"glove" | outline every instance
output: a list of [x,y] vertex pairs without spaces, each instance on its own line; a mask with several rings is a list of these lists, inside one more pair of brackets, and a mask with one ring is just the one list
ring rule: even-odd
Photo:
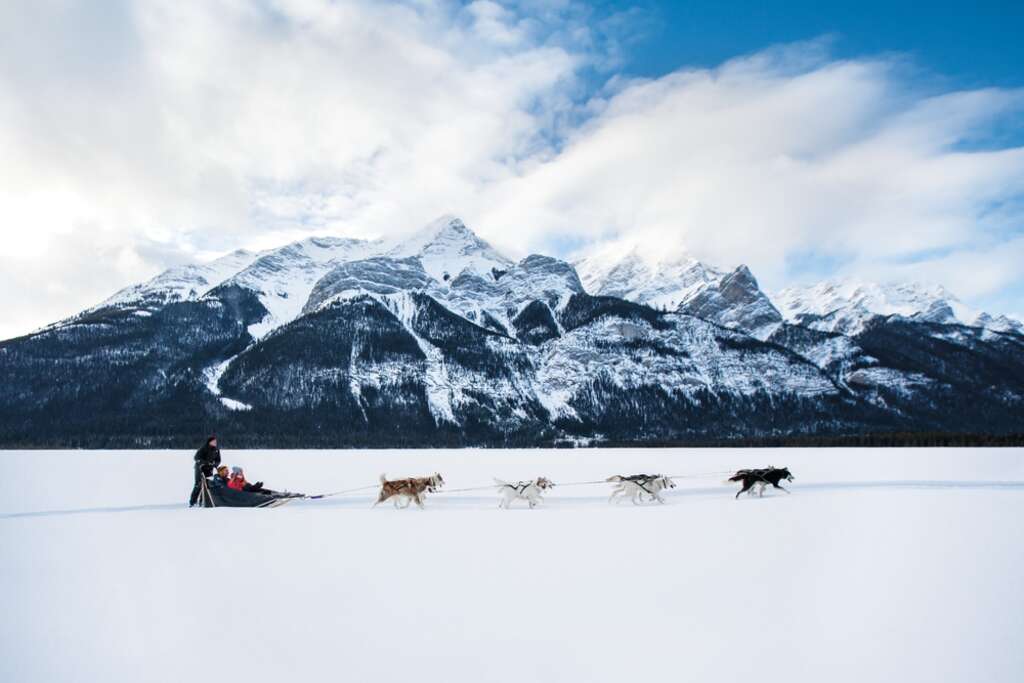
[[262,489],[263,487],[263,483],[261,480],[254,485],[254,487],[258,489]]

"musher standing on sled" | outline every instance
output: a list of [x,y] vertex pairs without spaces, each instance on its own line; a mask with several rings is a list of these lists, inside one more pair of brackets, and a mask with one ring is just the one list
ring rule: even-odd
[[198,449],[194,457],[195,484],[190,497],[189,506],[194,507],[197,503],[201,488],[202,480],[207,477],[211,476],[214,470],[222,462],[216,436],[210,436],[204,445]]

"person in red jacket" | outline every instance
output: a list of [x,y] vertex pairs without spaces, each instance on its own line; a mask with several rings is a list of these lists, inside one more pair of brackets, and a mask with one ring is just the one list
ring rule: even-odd
[[274,492],[264,489],[262,481],[255,484],[249,484],[245,479],[244,472],[241,467],[234,466],[231,470],[231,474],[228,483],[229,488],[240,491],[269,494]]

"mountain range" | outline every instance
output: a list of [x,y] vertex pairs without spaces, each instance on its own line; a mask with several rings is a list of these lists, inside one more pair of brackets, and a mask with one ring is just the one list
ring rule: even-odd
[[1024,338],[1019,320],[972,311],[944,289],[911,284],[883,285],[842,280],[765,294],[746,265],[729,272],[686,257],[652,264],[634,251],[598,254],[574,263],[536,254],[513,262],[455,218],[445,216],[400,242],[315,237],[265,252],[237,251],[207,264],[176,267],[35,333],[0,343],[0,446],[176,446],[213,431],[229,435],[228,444],[255,446],[434,446],[700,442],[781,437],[922,432],[1005,434],[1019,432],[1024,416]]

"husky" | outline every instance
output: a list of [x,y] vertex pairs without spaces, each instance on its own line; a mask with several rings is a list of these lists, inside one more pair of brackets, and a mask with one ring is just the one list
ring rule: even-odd
[[531,481],[521,481],[514,483],[509,483],[498,479],[494,479],[499,495],[499,508],[509,509],[513,500],[522,499],[527,501],[531,509],[543,501],[542,493],[555,486],[552,482],[543,476]]
[[[401,480],[388,480],[384,474],[380,474],[381,489],[377,500],[374,506],[391,498],[394,499],[395,508],[407,508],[414,501],[419,507],[423,508],[424,494],[428,492],[432,493],[445,483],[439,472],[429,477],[400,479]],[[399,502],[404,499],[406,501],[404,506],[400,506]]]
[[741,482],[741,488],[736,495],[736,500],[743,492],[749,492],[749,495],[755,495],[754,486],[758,486],[757,496],[762,497],[765,489],[770,485],[777,489],[784,490],[788,495],[789,491],[780,485],[781,480],[792,482],[794,479],[788,468],[776,468],[771,465],[767,468],[759,469],[745,469],[737,471],[728,481],[733,482]]
[[650,501],[655,501],[664,504],[666,500],[660,495],[663,490],[676,487],[675,483],[668,477],[661,475],[654,475],[638,474],[629,476],[615,475],[605,480],[616,484],[608,502],[618,502],[622,498],[629,497],[635,505],[641,503],[646,493]]

